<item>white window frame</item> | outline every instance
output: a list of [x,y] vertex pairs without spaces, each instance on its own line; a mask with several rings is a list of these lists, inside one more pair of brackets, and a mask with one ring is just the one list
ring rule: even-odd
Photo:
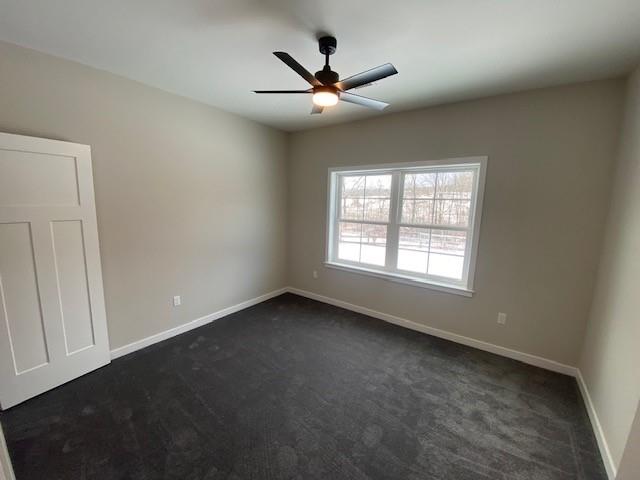
[[[325,258],[325,266],[351,272],[373,276],[409,285],[472,297],[477,253],[488,156],[467,157],[417,162],[330,168],[328,172],[327,219],[327,232]],[[366,221],[354,221],[354,223],[387,225],[387,241],[385,266],[377,266],[337,259],[339,210],[341,197],[339,177],[358,174],[364,175],[381,174],[392,174],[389,222]],[[471,200],[469,226],[460,228],[440,225],[414,225],[402,223],[400,207],[405,173],[437,171],[473,170],[475,182]],[[462,279],[458,280],[426,274],[416,274],[399,270],[395,266],[397,262],[399,229],[403,226],[449,230],[463,230],[468,232],[464,258]]]

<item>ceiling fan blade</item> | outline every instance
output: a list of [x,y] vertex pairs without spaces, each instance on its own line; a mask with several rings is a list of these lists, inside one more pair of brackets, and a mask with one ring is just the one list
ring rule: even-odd
[[303,78],[310,84],[314,86],[318,86],[322,85],[315,77],[312,73],[307,70],[292,57],[285,52],[274,52],[272,53],[297,73]]
[[262,94],[299,94],[312,93],[312,90],[257,90],[253,92],[255,93]]
[[314,104],[311,111],[311,114],[321,114],[323,111],[324,107],[320,106]]
[[389,104],[381,101],[358,95],[346,92],[341,92],[339,95],[340,100],[379,110],[384,110]]
[[355,75],[340,81],[335,84],[336,87],[344,91],[371,83],[398,73],[394,66],[389,63],[385,64]]

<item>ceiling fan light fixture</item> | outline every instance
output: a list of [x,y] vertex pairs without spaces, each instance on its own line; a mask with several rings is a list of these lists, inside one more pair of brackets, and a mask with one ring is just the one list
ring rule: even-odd
[[338,102],[339,98],[337,91],[335,89],[328,87],[315,87],[313,95],[313,103],[318,106],[325,107],[335,106]]

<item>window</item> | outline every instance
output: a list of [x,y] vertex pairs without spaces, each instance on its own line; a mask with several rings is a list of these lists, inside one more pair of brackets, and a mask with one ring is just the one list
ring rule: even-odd
[[486,156],[442,161],[360,168],[330,169],[327,265],[390,278],[404,282],[468,294],[472,292],[472,282],[486,164]]

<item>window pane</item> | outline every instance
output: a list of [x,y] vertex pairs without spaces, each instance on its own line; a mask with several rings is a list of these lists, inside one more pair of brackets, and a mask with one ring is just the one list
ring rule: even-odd
[[464,256],[466,245],[466,238],[467,234],[463,231],[441,230],[434,229],[432,231],[430,252],[433,252]]
[[430,233],[429,229],[412,228],[402,227],[399,230],[399,245],[397,265],[398,269],[425,274],[427,271],[427,259],[429,248],[429,241]]
[[364,208],[365,212],[365,220],[388,222],[389,218],[389,212],[390,198],[371,198],[367,197],[365,200],[365,204]]
[[466,227],[469,225],[470,200],[435,200],[435,213],[433,223],[437,225],[446,225]]
[[404,177],[404,198],[433,198],[434,194],[437,176],[437,173],[407,173]]
[[348,219],[359,220],[363,220],[364,208],[365,176],[361,175],[356,176],[344,176],[340,177],[342,182],[341,191],[341,218]]
[[405,223],[412,223],[413,214],[414,206],[414,200],[406,200],[402,199],[402,212],[401,221]]
[[360,262],[363,263],[381,266],[385,266],[387,226],[381,225],[369,225],[363,224],[362,229],[361,254]]
[[454,171],[452,172],[439,172],[437,175],[437,179],[436,198],[441,199],[464,199],[471,200],[474,181],[474,175],[473,171]]
[[365,199],[364,220],[382,221],[387,222],[389,218],[389,209],[391,193],[391,183],[392,177],[390,173],[385,175],[367,175],[365,179]]
[[437,177],[436,173],[414,173],[404,175],[404,186],[402,202],[402,222],[413,224],[429,224],[433,223],[433,201]]
[[433,213],[434,200],[414,200],[414,215],[412,223],[419,224],[432,224],[434,211]]
[[428,274],[433,275],[456,279],[462,279],[465,249],[467,236],[466,232],[439,230],[434,229],[431,233],[431,242],[428,263]]
[[355,176],[341,176],[343,182],[342,189],[343,197],[364,197],[365,177],[364,175],[359,175]]
[[369,198],[376,197],[389,198],[391,194],[391,174],[386,174],[384,175],[366,175],[366,181],[365,196]]
[[345,219],[358,220],[362,220],[363,214],[364,202],[364,198],[342,198],[342,211],[341,218]]
[[368,175],[346,176],[341,177],[342,184],[341,197],[341,218],[353,220],[367,220],[388,222],[389,218],[389,214],[391,191],[391,174],[383,175]]
[[373,225],[344,222],[339,222],[338,259],[381,266],[385,266],[386,250],[386,243],[387,227],[384,225]]
[[360,242],[362,225],[359,224],[340,222],[339,227],[338,258],[344,260],[359,262],[360,256]]
[[441,254],[431,253],[429,259],[429,268],[428,274],[433,275],[461,280],[462,279],[463,265],[464,257],[453,256]]

